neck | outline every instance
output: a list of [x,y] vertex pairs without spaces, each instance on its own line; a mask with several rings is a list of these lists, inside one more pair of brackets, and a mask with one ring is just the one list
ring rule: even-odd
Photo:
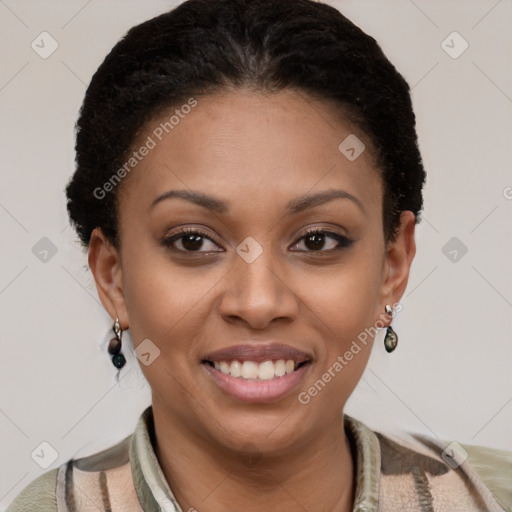
[[250,512],[265,510],[270,512],[286,510],[290,512],[352,512],[355,490],[355,468],[352,450],[344,429],[342,413],[334,421],[299,445],[278,454],[259,453],[254,446],[252,454],[244,454],[216,444],[161,413],[159,408],[153,407],[156,443],[155,452],[166,479],[182,510],[218,512],[238,509]]

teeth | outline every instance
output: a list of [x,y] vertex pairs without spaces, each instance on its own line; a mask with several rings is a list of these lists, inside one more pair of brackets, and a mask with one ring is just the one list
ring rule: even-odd
[[274,363],[271,360],[260,363],[259,367],[258,378],[262,380],[268,380],[274,378],[275,374]]
[[249,379],[253,379],[258,378],[259,369],[259,365],[257,363],[250,361],[245,361],[242,365],[241,372],[241,376],[244,378]]
[[238,361],[233,361],[230,366],[229,373],[234,377],[240,377],[242,374],[242,364]]
[[277,377],[281,377],[294,371],[298,365],[292,360],[286,360],[283,359],[275,361],[269,360],[259,363],[252,361],[245,361],[242,363],[236,360],[230,362],[224,361],[214,362],[214,368],[225,374],[234,377],[248,379],[269,380]]
[[286,364],[284,360],[277,360],[275,364],[275,375],[281,377],[279,376],[284,376],[286,373]]

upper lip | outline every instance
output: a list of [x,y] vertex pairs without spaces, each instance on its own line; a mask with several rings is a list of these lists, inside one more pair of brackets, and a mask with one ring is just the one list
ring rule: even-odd
[[313,359],[311,355],[288,345],[279,343],[268,343],[259,342],[251,343],[241,344],[217,350],[208,354],[202,361],[223,361],[236,360],[243,361],[248,360],[257,362],[261,362],[269,360],[292,360],[299,363]]

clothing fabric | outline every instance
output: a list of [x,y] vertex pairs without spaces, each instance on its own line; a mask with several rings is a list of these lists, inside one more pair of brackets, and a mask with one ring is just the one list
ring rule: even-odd
[[[395,435],[372,430],[359,420],[345,414],[344,427],[355,457],[356,476],[356,491],[353,512],[474,512],[512,512],[512,452],[462,444],[451,444],[418,434]],[[8,508],[6,512],[183,512],[165,478],[155,453],[155,433],[152,407],[148,406],[141,415],[133,433],[112,447],[93,455],[67,461],[59,467],[45,473],[27,486]]]

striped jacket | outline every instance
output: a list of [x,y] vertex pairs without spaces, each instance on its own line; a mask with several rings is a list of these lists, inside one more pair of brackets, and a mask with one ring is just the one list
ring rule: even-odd
[[[345,415],[344,424],[346,433],[356,453],[356,494],[353,512],[435,512],[512,511],[512,452],[455,443],[448,444],[419,434],[392,435],[374,431],[355,418]],[[152,409],[150,405],[141,415],[134,432],[114,446],[94,455],[70,460],[59,467],[44,473],[25,488],[8,508],[7,512],[161,512],[183,512],[176,500],[164,476],[154,451],[154,427]]]

